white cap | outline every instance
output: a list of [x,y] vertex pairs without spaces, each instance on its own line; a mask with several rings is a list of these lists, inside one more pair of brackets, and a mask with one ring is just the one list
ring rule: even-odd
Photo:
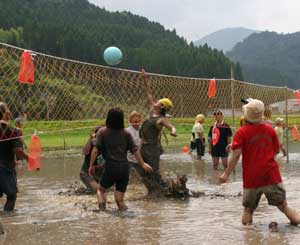
[[244,116],[247,121],[251,123],[258,123],[262,122],[263,118],[264,108],[264,104],[262,101],[255,99],[251,99],[248,104],[247,104],[243,106],[243,110]]
[[276,124],[283,122],[285,120],[282,118],[276,118],[275,123]]

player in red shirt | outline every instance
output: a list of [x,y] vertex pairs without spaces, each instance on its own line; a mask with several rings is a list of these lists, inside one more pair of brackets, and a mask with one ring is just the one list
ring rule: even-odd
[[240,128],[239,128],[234,137],[232,145],[232,155],[228,166],[224,172],[220,177],[220,182],[225,183],[233,169],[234,169],[241,154],[242,156],[243,186],[244,189],[243,200],[244,211],[242,217],[242,222],[244,225],[252,223],[253,214],[258,205],[261,195],[264,193],[270,205],[276,206],[287,216],[291,223],[296,225],[300,223],[300,215],[296,211],[288,206],[286,199],[286,193],[282,181],[278,165],[274,158],[280,149],[278,139],[275,130],[267,124],[262,123],[264,110],[264,105],[262,101],[253,99],[248,103],[242,107],[247,124]]

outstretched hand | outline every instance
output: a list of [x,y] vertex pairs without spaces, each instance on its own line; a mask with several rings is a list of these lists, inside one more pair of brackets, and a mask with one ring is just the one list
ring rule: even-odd
[[172,136],[176,137],[177,135],[175,127],[172,127],[170,134]]
[[89,176],[94,176],[95,172],[95,168],[93,167],[89,167],[88,172]]
[[145,163],[144,163],[142,167],[143,167],[144,171],[147,173],[151,173],[153,170],[151,166],[149,164]]
[[228,153],[232,150],[232,145],[230,144],[229,143],[226,147],[225,151]]
[[177,133],[175,132],[171,132],[170,135],[174,137],[177,137]]
[[144,69],[141,70],[142,76],[143,78],[147,78],[148,76]]
[[225,172],[219,176],[219,182],[222,183],[226,183],[228,179],[228,176]]

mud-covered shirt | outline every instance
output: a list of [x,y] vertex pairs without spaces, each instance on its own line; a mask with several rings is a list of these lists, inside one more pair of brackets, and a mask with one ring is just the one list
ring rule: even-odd
[[127,155],[128,150],[132,153],[136,152],[138,148],[135,144],[130,133],[125,129],[116,130],[114,129],[104,127],[99,130],[96,137],[96,146],[102,154],[104,159],[107,166],[113,164],[128,164]]
[[[84,155],[84,160],[81,170],[83,172],[88,173],[88,171],[90,164],[91,154],[92,150],[96,143],[96,138],[93,138],[89,143],[91,146],[90,150],[88,154]],[[105,161],[104,160],[101,154],[99,155],[98,155],[94,163],[94,165],[99,165],[103,166]]]
[[19,139],[16,137],[19,137],[19,131],[15,128],[8,126],[7,122],[2,121],[0,124],[0,163],[3,164],[11,164],[14,160],[14,153],[13,149],[18,146]]
[[150,112],[145,120],[142,125],[139,132],[140,137],[142,138],[143,144],[150,144],[159,145],[160,143],[160,139],[161,131],[158,127],[157,129],[157,121],[164,116],[153,116],[153,114],[154,113]]

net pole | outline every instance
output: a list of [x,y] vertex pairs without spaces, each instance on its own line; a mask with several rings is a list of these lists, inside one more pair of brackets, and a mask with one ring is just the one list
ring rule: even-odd
[[289,136],[288,132],[289,134],[289,128],[288,130],[289,125],[288,116],[288,87],[285,87],[286,93],[285,108],[286,125],[285,132],[286,130],[286,145],[287,159],[287,163],[289,163]]
[[230,79],[231,85],[231,99],[232,115],[232,126],[235,130],[235,110],[234,106],[235,108],[234,103],[234,73],[232,65],[231,66],[231,81]]
[[183,89],[181,89],[180,94],[180,113],[181,111],[180,115],[181,113],[181,118],[185,117],[184,116],[183,109],[184,111],[183,106]]

